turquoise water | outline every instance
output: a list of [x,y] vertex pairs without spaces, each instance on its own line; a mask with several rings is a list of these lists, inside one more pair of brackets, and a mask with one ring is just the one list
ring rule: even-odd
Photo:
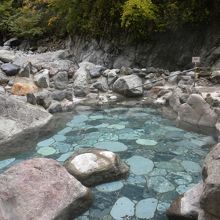
[[147,108],[129,108],[120,107],[116,108],[93,111],[86,111],[74,116],[66,125],[66,127],[47,139],[39,141],[35,150],[18,155],[14,158],[8,158],[0,162],[0,167],[1,171],[22,160],[35,157],[46,157],[55,159],[62,163],[77,149],[87,147],[95,147],[109,150],[118,153],[125,162],[130,165],[130,174],[128,179],[100,185],[92,189],[94,197],[94,201],[92,207],[83,215],[77,218],[77,220],[86,220],[135,219],[143,219],[166,220],[165,211],[169,206],[172,200],[190,188],[201,180],[201,168],[203,160],[208,151],[210,146],[214,141],[212,137],[185,131],[174,126],[174,123],[164,118],[160,115],[155,110]]

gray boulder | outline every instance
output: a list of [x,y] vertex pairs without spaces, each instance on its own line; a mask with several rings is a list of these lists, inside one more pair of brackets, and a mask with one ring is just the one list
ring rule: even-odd
[[52,101],[48,109],[48,111],[52,114],[62,112],[62,108],[63,110],[61,103],[57,101]]
[[[40,130],[44,128],[50,121],[53,116],[40,107],[31,105],[15,97],[11,96],[2,95],[0,94],[0,144],[1,154],[8,152],[12,153],[23,151],[30,147],[28,145],[24,144],[26,140],[31,138],[32,140],[37,137],[38,137]],[[15,146],[20,146],[22,142],[22,148],[16,147]]]
[[23,77],[28,77],[33,74],[32,65],[29,61],[28,64],[21,68],[18,74],[18,76]]
[[172,109],[176,112],[178,112],[179,108],[181,104],[181,103],[180,99],[183,94],[182,90],[181,89],[177,87],[178,88],[175,88],[172,93],[172,94],[169,99],[169,104]]
[[120,159],[116,154],[109,151],[102,150],[96,149],[85,149],[87,150],[82,150],[74,154],[66,161],[64,165],[68,171],[86,186],[94,186],[103,183],[112,181],[126,177],[128,174],[129,169],[127,165],[123,162]]
[[97,89],[102,92],[107,92],[108,91],[108,87],[107,80],[105,77],[101,77],[98,79],[97,80],[93,85],[93,87]]
[[135,97],[142,96],[143,94],[143,87],[141,78],[136,75],[130,75],[128,76],[124,76],[117,79],[113,85],[113,91],[128,97]]
[[183,122],[204,127],[209,127],[214,128],[218,117],[214,110],[212,110],[208,103],[198,94],[194,94],[190,95],[187,101],[188,102],[183,104],[179,107],[178,112],[178,120],[180,123]]
[[41,106],[43,106],[46,110],[49,107],[52,101],[50,92],[46,90],[42,90],[44,91],[38,92],[34,94],[36,98],[36,103]]
[[118,69],[108,69],[104,71],[103,76],[105,76],[107,79],[108,86],[112,87],[113,83],[118,79],[118,73],[121,71]]
[[63,72],[58,72],[53,78],[55,84],[55,88],[60,90],[64,90],[68,84],[68,73],[65,71],[61,71]]
[[9,78],[5,75],[3,71],[0,69],[0,85],[4,85],[8,83],[9,82]]
[[43,70],[42,70],[34,76],[34,81],[38,87],[43,88],[48,88],[49,86],[49,70],[45,69]]
[[104,67],[99,65],[95,65],[93,68],[89,69],[89,73],[91,77],[92,78],[96,78],[101,76],[101,72],[105,69]]
[[75,76],[74,85],[73,83],[74,95],[77,97],[85,97],[89,92],[89,86],[88,77],[88,73],[85,66],[83,64],[76,72],[74,78]]
[[14,76],[19,72],[20,68],[20,67],[14,64],[10,63],[6,63],[1,65],[1,69],[4,71],[7,76]]
[[5,62],[3,63],[8,63],[12,62],[18,57],[16,53],[12,50],[10,50],[0,49],[0,61]]
[[202,211],[200,207],[200,197],[202,193],[203,189],[203,185],[204,184],[200,183],[196,185],[191,189],[178,198],[172,203],[170,207],[167,211],[167,218],[170,220],[198,220],[199,213],[202,212]]
[[28,220],[32,219],[43,220],[68,220],[72,219],[89,207],[91,203],[91,194],[88,188],[82,185],[81,183],[68,173],[64,167],[54,160],[43,158],[36,158],[30,160],[24,161],[10,168],[0,175],[0,219],[14,220],[12,219],[21,220]]
[[220,159],[219,161],[220,153],[220,144],[217,144],[210,152],[207,156],[204,163],[203,168],[202,174],[203,174],[204,185],[204,189],[200,199],[201,207],[208,213],[219,218],[220,218],[220,211],[219,207],[220,201],[220,177],[219,173],[220,167]]

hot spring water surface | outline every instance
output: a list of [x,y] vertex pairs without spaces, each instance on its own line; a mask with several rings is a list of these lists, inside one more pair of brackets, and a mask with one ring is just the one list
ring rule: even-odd
[[165,211],[176,197],[184,192],[200,181],[201,177],[201,168],[203,160],[208,151],[209,147],[214,142],[211,137],[185,131],[174,126],[172,122],[162,117],[154,110],[147,108],[113,108],[104,110],[91,112],[87,111],[75,116],[67,123],[65,128],[49,138],[38,143],[35,151],[18,155],[16,158],[10,158],[0,162],[0,167],[1,171],[22,160],[34,157],[46,157],[55,159],[62,163],[73,153],[75,149],[86,147],[96,147],[112,151],[118,153],[123,160],[130,165],[130,174],[128,179],[100,185],[93,189],[94,200],[91,208],[83,215],[77,218],[77,220],[83,220],[140,219],[166,220]]

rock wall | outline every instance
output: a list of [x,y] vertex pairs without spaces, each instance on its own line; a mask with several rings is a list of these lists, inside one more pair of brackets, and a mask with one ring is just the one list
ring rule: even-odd
[[219,24],[218,23],[207,26],[193,27],[185,27],[179,30],[155,34],[148,40],[140,42],[136,41],[137,42],[130,43],[129,39],[114,40],[110,41],[104,40],[93,40],[80,37],[75,37],[69,41],[67,45],[70,48],[74,58],[78,62],[84,61],[86,60],[94,63],[103,65],[109,68],[119,68],[122,66],[138,67],[151,66],[172,70],[190,68],[192,65],[191,61],[193,56],[201,56],[202,66],[210,66],[220,68],[220,33]]

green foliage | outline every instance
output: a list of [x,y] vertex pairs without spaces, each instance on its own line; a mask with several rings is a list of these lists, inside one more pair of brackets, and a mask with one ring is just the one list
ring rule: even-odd
[[4,1],[0,1],[0,33],[5,34],[7,33],[8,29],[8,20],[11,16],[13,14],[12,1],[13,0],[2,0]]
[[15,36],[29,38],[39,36],[43,34],[44,32],[43,26],[42,28],[40,24],[41,18],[41,13],[35,11],[28,8],[21,8],[23,9],[19,9],[16,14],[12,15],[8,21],[9,25],[9,29]]
[[52,35],[62,36],[66,34],[85,34],[94,37],[106,37],[111,38],[125,33],[136,38],[144,38],[153,32],[158,31],[164,31],[168,29],[175,29],[186,24],[194,25],[219,19],[220,15],[220,0],[131,0],[0,0],[0,34],[9,35],[14,35],[26,38],[41,36],[45,34]]
[[126,1],[123,7],[122,17],[121,18],[121,22],[122,26],[131,32],[135,33],[135,35],[144,36],[151,32],[155,26],[156,16],[156,11],[157,7],[153,4],[151,0],[130,0]]

